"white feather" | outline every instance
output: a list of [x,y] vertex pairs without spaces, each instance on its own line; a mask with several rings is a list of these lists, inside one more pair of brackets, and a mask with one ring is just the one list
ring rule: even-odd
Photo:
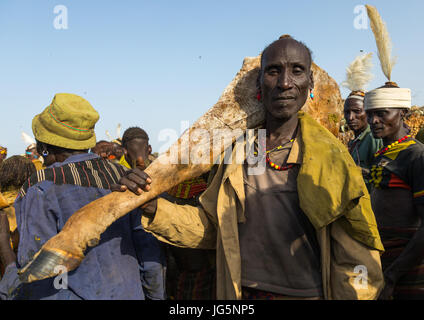
[[106,135],[111,142],[113,139],[108,130],[106,130]]
[[117,125],[116,134],[116,139],[122,138],[121,137],[121,124],[119,124]]
[[396,58],[392,56],[392,42],[385,23],[382,19],[380,15],[375,7],[370,5],[366,5],[367,11],[369,17],[372,30],[375,38],[378,51],[378,55],[380,62],[382,70],[386,77],[390,82],[391,76],[392,69],[396,62]]
[[21,135],[22,140],[24,141],[27,146],[31,145],[36,143],[35,139],[30,136],[24,132],[22,132]]
[[372,53],[368,53],[363,55],[357,56],[351,64],[347,67],[346,72],[346,79],[341,85],[345,87],[351,91],[361,91],[365,92],[366,87],[368,83],[372,80],[373,76],[371,72],[371,68],[373,67],[372,61]]

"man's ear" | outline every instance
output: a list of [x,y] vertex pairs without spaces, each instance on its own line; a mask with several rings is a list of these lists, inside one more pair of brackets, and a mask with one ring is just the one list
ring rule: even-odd
[[127,155],[128,153],[127,149],[125,148],[123,148],[124,155]]
[[148,154],[149,156],[152,152],[152,148],[151,145],[148,145]]

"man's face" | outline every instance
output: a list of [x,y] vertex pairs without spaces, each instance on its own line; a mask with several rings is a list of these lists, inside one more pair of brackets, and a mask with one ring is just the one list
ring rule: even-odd
[[119,161],[124,154],[124,148],[120,145],[116,143],[113,143],[112,152],[112,153]]
[[347,99],[344,106],[344,116],[350,129],[356,132],[362,132],[367,126],[367,116],[364,110],[364,105],[362,100],[356,99]]
[[393,140],[397,135],[399,131],[403,126],[402,116],[403,112],[401,109],[394,109],[389,108],[385,109],[378,109],[370,110],[366,111],[367,116],[367,120],[369,124],[374,137],[377,138],[388,139]]
[[270,114],[275,118],[282,119],[286,119],[290,118],[300,110],[305,103],[309,94],[309,90],[313,88],[313,79],[311,69],[311,62],[306,48],[292,39],[278,41],[271,46],[263,53],[260,82],[261,90],[263,96],[262,100],[267,111]]
[[151,152],[151,148],[149,144],[148,145],[148,140],[139,138],[135,138],[126,143],[125,150],[126,150],[125,155],[126,160],[131,167],[135,169],[137,157],[141,157],[143,159],[146,165],[148,164],[148,156],[149,156]]

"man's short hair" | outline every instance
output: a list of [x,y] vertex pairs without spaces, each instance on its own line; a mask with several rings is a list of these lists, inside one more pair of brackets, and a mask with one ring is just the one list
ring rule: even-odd
[[130,140],[137,139],[137,138],[142,139],[149,140],[149,137],[147,133],[142,129],[138,127],[130,127],[132,128],[128,128],[124,133],[122,139],[122,144],[124,148]]

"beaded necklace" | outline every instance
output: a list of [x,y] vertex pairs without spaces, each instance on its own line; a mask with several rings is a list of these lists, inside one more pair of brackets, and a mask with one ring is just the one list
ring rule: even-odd
[[[293,167],[295,165],[280,166],[271,161],[268,154],[274,151],[283,149],[283,145],[280,145],[280,146],[266,152],[266,161],[269,165],[272,168],[276,170],[283,171],[285,171]],[[287,143],[291,143],[296,139],[291,139],[290,141],[285,144],[284,145],[289,144]]]
[[407,135],[402,138],[391,144],[386,147],[384,147],[378,151],[374,154],[374,157],[377,157],[385,153],[392,148],[402,142],[412,137],[411,135]]

